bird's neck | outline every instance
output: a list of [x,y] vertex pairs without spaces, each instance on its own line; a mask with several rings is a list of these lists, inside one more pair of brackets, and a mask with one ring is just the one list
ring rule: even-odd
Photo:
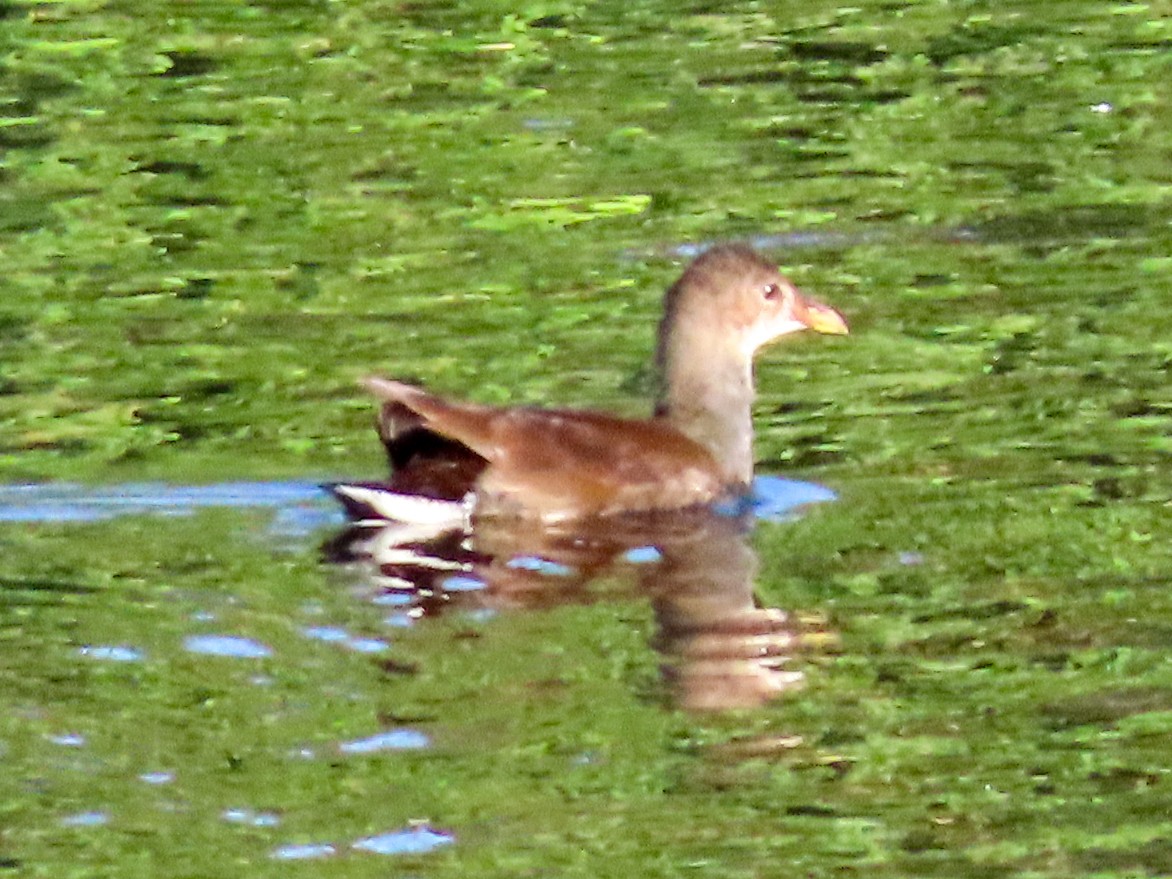
[[731,484],[749,485],[753,472],[753,444],[752,407],[754,389],[751,359],[732,344],[710,338],[689,339],[679,332],[669,332],[661,336],[656,360],[660,371],[660,390],[655,413],[684,434],[709,449]]

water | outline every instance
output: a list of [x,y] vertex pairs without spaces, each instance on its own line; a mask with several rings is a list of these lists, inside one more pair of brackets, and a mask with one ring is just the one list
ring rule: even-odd
[[[1167,776],[1172,365],[1167,19],[1146,3],[837,4],[545,3],[516,10],[473,4],[0,4],[0,544],[0,798],[6,805],[0,864],[29,875],[270,871],[284,876],[302,858],[339,874],[730,876],[1132,876],[1170,873]],[[800,285],[848,315],[851,337],[786,340],[758,363],[758,470],[828,486],[839,499],[755,524],[748,555],[726,540],[714,560],[745,573],[758,631],[711,639],[673,624],[711,609],[633,585],[664,558],[648,541],[595,580],[511,567],[513,592],[442,588],[429,604],[320,559],[339,519],[316,484],[382,472],[358,376],[377,371],[490,402],[559,402],[643,413],[658,297],[695,246],[732,238],[758,242]],[[731,668],[723,693],[768,693],[755,708],[693,710]],[[411,733],[424,746],[345,750]]]

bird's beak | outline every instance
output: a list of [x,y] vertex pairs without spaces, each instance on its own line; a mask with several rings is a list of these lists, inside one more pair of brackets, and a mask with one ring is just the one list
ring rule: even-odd
[[796,319],[810,329],[822,334],[845,335],[849,333],[848,325],[842,315],[836,309],[800,294],[794,298],[793,312]]

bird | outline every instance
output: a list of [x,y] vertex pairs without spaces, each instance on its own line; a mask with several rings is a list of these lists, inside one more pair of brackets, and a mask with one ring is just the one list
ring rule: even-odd
[[360,382],[381,403],[377,427],[393,470],[388,483],[337,484],[330,487],[353,518],[427,523],[484,517],[505,517],[549,523],[603,516],[662,512],[719,502],[747,494],[753,475],[753,354],[772,340],[806,329],[833,335],[848,334],[847,322],[837,310],[805,295],[768,260],[746,244],[714,245],[695,258],[665,294],[655,356],[659,387],[653,415],[647,419],[627,418],[593,410],[494,405],[450,400],[411,383],[373,375]]

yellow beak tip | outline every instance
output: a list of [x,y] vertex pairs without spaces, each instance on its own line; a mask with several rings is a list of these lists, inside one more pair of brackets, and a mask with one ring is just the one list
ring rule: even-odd
[[849,335],[849,328],[844,318],[836,311],[827,307],[812,309],[808,315],[808,327],[821,334],[838,335]]

